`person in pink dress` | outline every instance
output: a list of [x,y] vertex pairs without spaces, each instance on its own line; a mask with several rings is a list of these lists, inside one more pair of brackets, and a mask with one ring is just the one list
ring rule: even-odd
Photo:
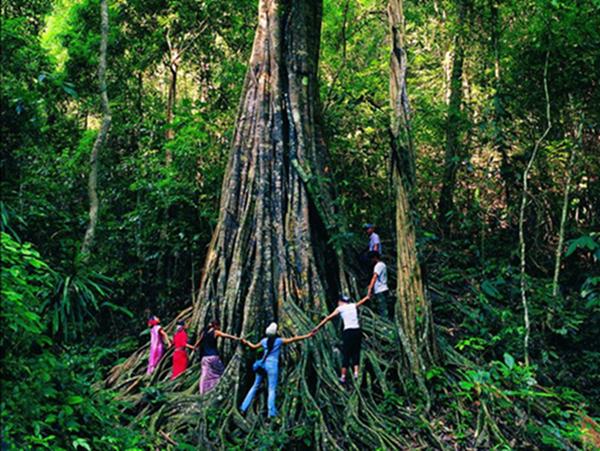
[[150,333],[151,337],[149,358],[147,372],[148,375],[152,374],[158,365],[164,353],[164,344],[171,345],[168,335],[165,332],[160,325],[160,319],[156,316],[152,315],[148,321],[148,325],[150,328]]

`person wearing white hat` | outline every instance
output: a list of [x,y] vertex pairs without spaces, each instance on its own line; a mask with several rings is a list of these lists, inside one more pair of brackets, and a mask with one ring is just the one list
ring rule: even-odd
[[345,385],[347,370],[349,367],[353,367],[354,373],[354,379],[358,379],[362,334],[359,321],[357,308],[370,299],[368,295],[356,303],[352,303],[349,296],[341,295],[338,301],[338,307],[329,315],[325,318],[313,329],[312,334],[316,333],[319,329],[329,321],[338,315],[342,317],[344,327],[342,335],[343,341],[343,347],[342,352],[343,356],[340,382]]
[[277,411],[275,403],[278,378],[278,370],[280,353],[283,346],[289,344],[311,337],[314,333],[288,338],[282,338],[277,335],[278,326],[274,321],[265,330],[266,337],[262,339],[259,343],[254,344],[244,339],[240,342],[245,345],[253,349],[264,348],[264,353],[262,358],[254,363],[253,368],[255,375],[254,383],[248,392],[240,408],[242,415],[246,413],[258,391],[263,380],[266,376],[268,383],[268,395],[267,400],[269,418],[277,416]]

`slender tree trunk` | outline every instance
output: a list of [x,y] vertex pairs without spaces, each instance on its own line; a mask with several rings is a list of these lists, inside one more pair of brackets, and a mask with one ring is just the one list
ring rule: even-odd
[[529,311],[527,297],[526,270],[526,245],[524,229],[525,213],[528,194],[528,180],[529,174],[534,162],[541,144],[551,129],[550,104],[547,79],[548,63],[549,54],[546,54],[546,60],[544,68],[543,83],[546,102],[546,112],[547,126],[541,137],[536,141],[533,151],[526,167],[523,173],[523,187],[519,215],[519,237],[520,259],[520,287],[525,331],[524,338],[524,363],[529,366],[529,346],[530,328]]
[[500,46],[501,28],[501,18],[499,8],[500,0],[490,0],[491,28],[491,41],[494,58],[494,88],[493,105],[494,145],[501,157],[500,168],[500,173],[504,184],[505,200],[508,206],[512,205],[512,188],[515,184],[515,177],[510,163],[503,125],[504,115],[504,107],[501,92],[502,87],[501,72],[501,50]]
[[[181,54],[178,48],[173,45],[167,32],[166,39],[169,50],[169,58],[166,64],[170,74],[166,110],[166,127],[165,137],[167,141],[171,140],[176,136],[173,128],[174,112],[177,94],[177,82],[178,68]],[[170,205],[166,205],[163,214],[163,222],[160,232],[160,242],[164,251],[160,251],[157,261],[156,274],[159,279],[164,281],[166,290],[163,292],[169,297],[171,282],[169,275],[173,261],[169,262],[171,255],[170,250],[172,249],[168,246],[169,238]],[[173,159],[170,147],[167,145],[165,148],[165,163],[167,167],[171,164]]]
[[106,78],[106,63],[108,39],[108,30],[109,24],[107,0],[101,0],[100,6],[101,10],[101,38],[98,71],[98,77],[100,94],[102,109],[102,120],[99,132],[94,142],[90,156],[90,170],[88,178],[88,194],[90,202],[89,215],[89,220],[80,251],[81,258],[84,263],[89,259],[90,253],[94,238],[98,217],[99,201],[97,191],[98,163],[98,156],[101,149],[106,142],[111,123],[111,112],[108,100]]
[[[176,102],[177,92],[177,79],[179,63],[180,63],[181,53],[178,47],[171,41],[170,34],[170,30],[167,30],[166,37],[165,37],[169,51],[168,57],[168,61],[165,62],[170,74],[166,110],[166,127],[165,138],[169,140],[173,139],[175,135],[172,125],[174,117],[174,110]],[[171,163],[172,159],[171,151],[167,147],[165,157],[167,166]]]
[[404,44],[404,20],[402,0],[388,0],[388,15],[391,39],[390,68],[390,101],[392,114],[391,125],[392,172],[395,186],[396,204],[397,270],[398,274],[397,293],[400,316],[399,320],[401,336],[408,357],[411,370],[424,387],[422,376],[424,370],[433,360],[433,330],[429,305],[426,298],[417,255],[415,230],[411,212],[410,196],[415,180],[414,148],[410,124],[410,109],[406,86],[407,59]]
[[581,140],[583,125],[583,123],[580,123],[575,137],[576,142],[571,151],[566,170],[566,177],[565,186],[559,231],[558,237],[559,237],[555,255],[555,265],[553,279],[553,296],[558,296],[558,283],[560,272],[561,260],[565,229],[568,211],[569,199],[573,167],[575,161],[578,148],[581,144]]
[[[166,123],[167,127],[165,135],[166,139],[170,140],[174,138],[175,134],[174,130],[172,126],[174,118],[174,111],[177,94],[178,63],[172,59],[168,67],[170,76],[169,81],[168,93],[166,109]],[[172,158],[171,152],[167,148],[166,155],[166,161],[168,165],[171,162]]]
[[202,102],[208,102],[212,82],[211,81],[211,62],[208,56],[202,58],[199,64],[199,70],[200,88],[199,86],[200,100]]
[[463,89],[462,90],[463,76],[464,48],[464,23],[466,11],[465,0],[459,0],[458,11],[458,30],[455,40],[455,45],[450,84],[450,92],[446,125],[446,135],[444,169],[439,203],[438,207],[440,228],[446,237],[450,234],[451,224],[450,216],[455,208],[453,196],[456,183],[456,175],[461,162],[460,139],[461,125],[461,112]]
[[410,123],[410,107],[406,85],[407,59],[404,44],[404,25],[403,0],[390,0],[388,4],[388,17],[390,28],[391,49],[390,60],[390,100],[392,111],[390,130],[391,134],[392,161],[397,163],[405,183],[412,188],[415,182],[415,161],[414,148]]

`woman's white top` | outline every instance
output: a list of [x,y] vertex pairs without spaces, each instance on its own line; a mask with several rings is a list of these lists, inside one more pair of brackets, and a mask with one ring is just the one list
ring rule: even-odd
[[358,318],[358,314],[357,307],[355,303],[349,303],[349,304],[337,307],[337,310],[341,316],[344,324],[344,330],[351,329],[356,329],[360,328]]

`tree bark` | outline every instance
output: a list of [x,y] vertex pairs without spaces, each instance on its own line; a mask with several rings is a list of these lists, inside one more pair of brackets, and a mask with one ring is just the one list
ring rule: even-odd
[[[166,127],[165,138],[169,140],[173,139],[175,135],[172,125],[174,117],[174,110],[176,102],[177,90],[177,84],[178,68],[181,55],[178,48],[173,45],[167,32],[166,40],[169,50],[168,61],[166,61],[166,65],[169,71],[169,83],[166,110]],[[165,157],[167,165],[172,161],[172,156],[170,150],[167,148]]]
[[390,60],[390,101],[392,114],[391,121],[392,174],[395,188],[396,205],[397,281],[397,293],[400,316],[399,321],[402,340],[406,349],[411,371],[424,388],[422,373],[434,360],[433,352],[434,348],[433,329],[430,307],[425,295],[416,245],[416,234],[412,216],[410,199],[415,180],[414,148],[410,123],[410,108],[406,85],[407,61],[404,45],[404,17],[402,0],[388,0],[388,17],[390,28],[391,45]]
[[177,64],[169,64],[169,71],[170,75],[168,93],[166,115],[167,128],[166,133],[166,138],[170,140],[170,139],[174,138],[174,131],[172,127],[174,116],[174,108],[176,100],[177,90],[177,82],[178,68]]
[[390,128],[392,152],[392,162],[397,162],[397,167],[400,171],[403,179],[411,189],[415,182],[415,158],[410,119],[410,107],[406,85],[407,61],[406,52],[404,46],[404,17],[402,0],[390,0],[388,4],[388,17],[390,29],[391,48],[390,61],[390,99],[392,111],[391,124]]
[[505,199],[507,207],[513,204],[512,188],[515,184],[515,174],[511,167],[506,141],[506,135],[504,132],[503,123],[505,114],[501,91],[502,87],[501,70],[501,49],[500,45],[501,29],[501,19],[499,7],[500,0],[490,0],[491,30],[491,38],[492,50],[494,57],[494,84],[493,107],[494,145],[501,157],[500,168],[500,174],[504,184]]
[[94,142],[90,156],[90,171],[88,177],[88,194],[90,202],[89,213],[89,220],[80,251],[80,255],[83,262],[88,262],[95,234],[98,217],[99,201],[97,191],[98,165],[98,156],[101,149],[105,145],[112,120],[110,107],[108,99],[106,77],[108,34],[109,21],[107,0],[101,0],[100,6],[101,10],[101,37],[98,70],[98,77],[100,94],[102,109],[102,120],[99,132]]
[[453,199],[457,172],[461,162],[460,142],[462,94],[464,51],[464,23],[466,11],[465,0],[459,0],[458,7],[458,30],[455,40],[455,45],[450,84],[450,92],[446,125],[446,135],[444,167],[442,186],[438,208],[439,214],[439,222],[442,233],[446,236],[450,235],[451,225],[451,215],[455,208]]
[[292,164],[293,160],[316,171],[321,171],[320,149],[317,144],[316,117],[317,94],[316,73],[319,34],[307,33],[320,27],[320,8],[310,7],[311,2],[298,2],[294,5],[279,1],[261,1],[259,8],[259,23],[246,78],[228,166],[224,179],[219,222],[208,253],[198,303],[203,316],[219,317],[225,329],[248,334],[260,329],[284,311],[286,300],[293,299],[305,303],[323,301],[323,276],[316,269],[315,254],[322,250],[311,247],[313,229],[310,218],[315,215],[305,184]]

